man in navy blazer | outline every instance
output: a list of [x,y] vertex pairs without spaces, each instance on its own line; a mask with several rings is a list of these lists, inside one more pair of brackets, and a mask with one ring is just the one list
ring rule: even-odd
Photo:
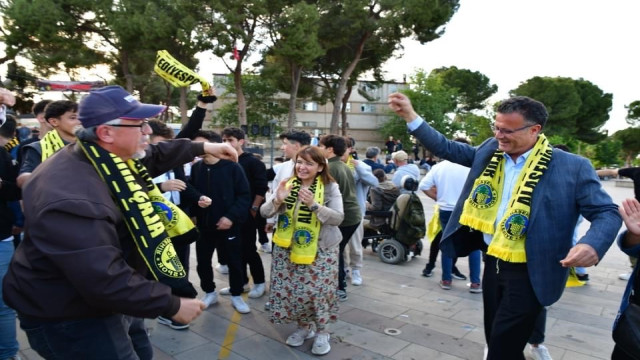
[[[532,193],[526,226],[522,233],[526,258],[523,262],[506,261],[491,255],[485,255],[483,290],[485,335],[488,346],[488,359],[524,359],[523,350],[534,326],[535,319],[543,307],[556,302],[563,293],[570,266],[588,267],[597,264],[612,244],[621,225],[618,208],[602,188],[597,175],[587,159],[557,149],[549,150],[550,158],[546,164],[547,168],[538,179]],[[515,97],[505,100],[498,108],[493,128],[495,136],[476,147],[451,141],[427,124],[414,110],[409,99],[403,94],[396,93],[389,96],[389,107],[406,121],[411,134],[435,155],[470,168],[470,172],[441,240],[441,251],[450,256],[464,256],[474,249],[486,250],[491,241],[499,237],[498,230],[493,234],[481,233],[474,230],[475,240],[469,241],[469,227],[459,223],[464,204],[472,190],[475,180],[482,175],[492,159],[503,163],[504,175],[494,190],[502,195],[494,222],[494,228],[506,226],[502,216],[508,208],[513,193],[526,184],[517,180],[528,157],[532,155],[548,116],[544,104],[526,97]],[[574,247],[571,238],[580,213],[591,223],[589,230]],[[502,157],[497,150],[505,152]]]

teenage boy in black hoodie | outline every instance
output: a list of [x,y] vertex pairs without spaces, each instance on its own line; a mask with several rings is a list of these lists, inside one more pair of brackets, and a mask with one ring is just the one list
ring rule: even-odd
[[[244,152],[243,147],[245,143],[245,134],[242,129],[235,127],[228,127],[222,130],[222,137],[223,141],[231,145],[238,153],[238,162],[242,167],[249,183],[251,203],[245,211],[248,213],[247,220],[240,231],[243,242],[243,275],[244,283],[248,284],[248,277],[246,273],[246,266],[248,265],[252,276],[254,285],[249,292],[248,296],[251,298],[259,298],[265,293],[265,277],[263,265],[260,256],[257,251],[256,242],[256,236],[260,215],[258,210],[260,206],[264,201],[265,195],[268,189],[267,174],[265,164],[251,153]],[[226,294],[222,289],[219,294]]]
[[[237,163],[206,155],[201,160],[192,166],[190,182],[200,194],[197,206],[193,207],[193,214],[196,218],[196,223],[200,233],[200,237],[196,242],[197,272],[201,281],[201,287],[206,294],[203,301],[207,307],[218,301],[218,294],[213,277],[212,258],[215,249],[224,247],[228,260],[231,301],[234,308],[241,313],[249,313],[250,309],[241,296],[243,289],[243,282],[242,241],[238,231],[247,218],[247,210],[250,206],[250,189],[242,167]],[[223,142],[221,136],[215,132],[201,130],[195,134],[194,141],[201,141],[217,143]]]

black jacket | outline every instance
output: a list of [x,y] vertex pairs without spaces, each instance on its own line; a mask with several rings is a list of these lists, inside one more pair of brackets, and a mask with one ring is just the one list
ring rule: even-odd
[[[237,163],[227,160],[221,160],[212,166],[200,161],[192,166],[190,182],[199,194],[192,208],[192,214],[196,216],[198,227],[213,230],[221,217],[225,217],[232,221],[235,226],[246,221],[251,200],[248,181],[241,166]],[[202,194],[212,199],[212,204],[208,207],[203,209],[197,205],[197,201]]]

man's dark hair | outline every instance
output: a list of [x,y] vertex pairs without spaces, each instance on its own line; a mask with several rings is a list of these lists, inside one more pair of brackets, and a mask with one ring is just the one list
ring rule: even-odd
[[462,137],[456,137],[453,141],[462,143],[466,144],[470,144],[470,143],[466,138]]
[[202,130],[202,129],[195,132],[192,138],[193,139],[200,137],[207,139],[209,142],[214,143],[222,143],[222,139],[221,135],[214,131],[210,130]]
[[238,140],[245,139],[245,135],[244,131],[240,128],[236,127],[227,127],[222,130],[221,135],[224,137],[233,137],[237,139]]
[[548,113],[545,107],[541,102],[525,96],[516,96],[505,100],[497,106],[497,112],[503,114],[518,113],[522,115],[527,123],[532,123],[539,124],[544,127],[548,118]]
[[174,131],[162,121],[155,119],[151,119],[148,123],[152,130],[152,132],[151,136],[159,136],[164,138],[171,139],[174,137]]
[[303,131],[291,130],[280,134],[279,138],[282,139],[280,140],[286,139],[290,141],[294,141],[299,143],[302,146],[310,145],[311,141],[311,138],[309,134]]
[[566,152],[571,152],[571,151],[567,145],[563,144],[559,144],[552,146],[555,148],[557,148]]
[[338,156],[342,156],[345,152],[347,147],[344,137],[330,134],[322,137],[319,141],[320,144],[328,148],[330,147],[333,148],[333,153]]
[[48,122],[50,118],[58,118],[63,115],[67,112],[78,112],[78,104],[72,101],[66,100],[57,100],[59,101],[54,101],[48,104],[45,108],[45,120]]
[[34,116],[38,116],[39,114],[44,113],[45,109],[48,104],[52,102],[52,100],[42,100],[37,103],[34,104],[32,108],[32,112]]
[[376,157],[376,156],[380,154],[380,150],[379,148],[374,146],[375,147],[368,147],[366,150],[365,157],[368,159],[372,159]]

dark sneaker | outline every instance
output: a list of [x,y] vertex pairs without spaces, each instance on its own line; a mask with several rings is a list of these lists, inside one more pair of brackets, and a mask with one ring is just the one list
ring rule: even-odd
[[159,316],[157,319],[158,323],[168,326],[173,329],[176,330],[184,330],[188,328],[190,324],[183,324],[164,317]]
[[454,268],[453,272],[452,270],[452,277],[459,280],[467,280],[467,277],[463,274],[457,269]]
[[587,274],[576,274],[576,275],[578,279],[578,280],[583,281],[589,281],[589,275]]
[[439,284],[442,289],[446,290],[450,290],[451,288],[452,281],[448,280],[441,280]]
[[338,300],[342,302],[349,300],[347,294],[345,290],[337,290]]
[[433,268],[427,266],[422,272],[422,276],[426,277],[430,277],[433,276]]
[[469,291],[472,293],[482,293],[482,289],[481,284],[477,283],[472,283],[471,282]]

